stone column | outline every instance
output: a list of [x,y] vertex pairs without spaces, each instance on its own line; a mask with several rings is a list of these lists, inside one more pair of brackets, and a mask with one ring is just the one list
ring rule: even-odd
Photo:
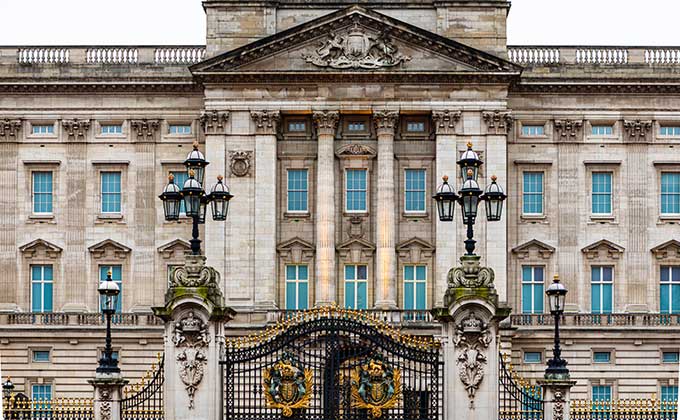
[[[460,119],[461,111],[437,110],[431,113],[436,132],[436,171],[435,184],[439,186],[443,175],[448,175],[453,182],[458,179],[459,170],[456,163],[459,158],[456,146],[456,125]],[[457,229],[460,219],[456,219],[452,222],[440,222],[437,214],[432,214],[436,219],[436,248],[434,277],[435,281],[434,294],[434,307],[443,305],[442,299],[447,289],[447,274],[449,269],[455,265]],[[433,207],[433,212],[438,211]],[[456,212],[460,211],[459,207]]]
[[476,255],[466,255],[460,258],[461,266],[451,269],[448,275],[448,288],[444,298],[444,307],[435,309],[436,316],[444,325],[445,378],[448,378],[444,396],[445,406],[445,419],[450,420],[485,420],[498,418],[498,395],[499,364],[498,339],[499,323],[509,315],[511,309],[499,306],[498,299],[493,283],[494,279],[494,271],[487,267],[480,267],[480,257]]
[[571,381],[569,378],[556,380],[550,379],[544,379],[537,382],[543,388],[544,412],[543,420],[566,420],[570,419],[570,407],[571,397],[570,395],[571,389],[576,383],[576,381]]
[[399,210],[395,202],[394,145],[395,130],[400,114],[396,111],[384,111],[376,111],[373,116],[378,138],[377,204],[377,215],[376,219],[377,231],[375,307],[381,309],[397,309],[396,298],[397,290],[396,249],[396,231],[395,212]]
[[0,270],[3,274],[0,278],[0,310],[14,311],[18,309],[17,294],[18,258],[16,236],[18,203],[17,202],[17,171],[19,167],[18,162],[18,138],[22,125],[21,120],[7,120],[0,120],[0,152],[3,157],[0,161],[0,185],[3,189],[3,204],[0,208],[0,216],[3,221],[0,225]]
[[87,381],[94,387],[94,395],[93,420],[121,420],[121,402],[123,395],[123,387],[129,382],[122,377],[120,373],[114,374],[107,374],[97,373],[95,379]]
[[277,216],[276,205],[277,144],[276,134],[280,116],[279,111],[260,111],[251,113],[256,128],[255,149],[255,274],[255,307],[261,309],[276,309],[275,301],[277,280],[276,271],[276,220]]
[[219,360],[224,344],[224,323],[233,317],[234,311],[224,306],[224,300],[220,287],[220,274],[211,267],[205,266],[205,256],[188,255],[184,266],[176,268],[171,274],[171,284],[166,294],[164,307],[153,308],[155,314],[165,321],[164,360],[164,402],[165,418],[179,420],[220,420],[222,400]]
[[335,169],[334,140],[335,132],[339,119],[339,112],[333,111],[314,112],[313,117],[317,131],[318,155],[317,159],[316,236],[316,288],[315,305],[322,306],[336,302],[336,269],[335,246],[335,214],[336,208],[334,187],[335,183]]

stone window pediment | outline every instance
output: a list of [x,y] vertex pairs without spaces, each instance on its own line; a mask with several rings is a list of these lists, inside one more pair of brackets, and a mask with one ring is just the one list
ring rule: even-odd
[[336,156],[341,159],[374,159],[377,155],[376,150],[371,147],[361,144],[354,143],[343,146],[336,150]]
[[37,239],[19,247],[20,252],[27,258],[43,257],[47,259],[56,259],[62,251],[62,248],[54,244],[42,239]]
[[276,249],[282,259],[287,262],[298,264],[305,262],[308,262],[314,257],[315,249],[314,245],[300,238],[296,237],[279,244]]
[[354,238],[340,244],[336,249],[341,259],[350,261],[356,263],[370,259],[374,254],[376,247],[372,243],[360,238]]
[[582,251],[588,259],[618,259],[621,255],[625,249],[622,247],[612,242],[605,239],[603,239],[594,243],[583,248]]
[[421,262],[424,259],[432,258],[435,248],[429,243],[419,238],[415,237],[398,244],[396,248],[399,258],[408,262],[416,264]]
[[92,254],[95,259],[100,259],[102,258],[124,260],[131,251],[130,248],[116,241],[108,239],[88,247],[88,251]]
[[187,253],[191,251],[191,247],[190,243],[184,240],[180,239],[176,239],[161,246],[157,249],[164,259],[169,259],[175,257],[182,257]]
[[545,259],[549,259],[555,251],[555,248],[547,244],[536,239],[527,242],[512,249],[512,253],[516,254],[518,259],[535,258]]
[[657,259],[661,260],[664,259],[680,259],[680,242],[674,239],[663,243],[651,249],[651,251]]

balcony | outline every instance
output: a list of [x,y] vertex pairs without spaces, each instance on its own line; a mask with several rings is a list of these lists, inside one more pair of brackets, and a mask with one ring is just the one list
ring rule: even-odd
[[[42,313],[28,312],[26,313],[18,313],[0,314],[0,325],[9,326],[58,326],[62,327],[75,326],[104,326],[106,321],[102,313]],[[154,315],[150,313],[118,313],[113,315],[111,323],[115,326],[157,326],[164,325],[162,321]]]
[[680,66],[680,47],[672,47],[636,46],[632,47],[620,46],[508,46],[508,59],[512,62],[527,67],[559,66],[572,65],[606,65],[620,67],[651,66]]
[[205,46],[192,46],[42,46],[0,47],[0,64],[17,64],[25,66],[42,65],[134,65],[150,64],[163,66],[172,65],[186,66],[205,60]]
[[[669,328],[676,327],[680,328],[680,314],[640,313],[634,314],[566,314],[561,317],[560,322],[560,328],[570,329],[594,327],[643,328]],[[552,315],[548,314],[534,314],[528,315],[522,314],[510,315],[510,321],[512,326],[520,329],[546,327],[554,326],[554,319]]]

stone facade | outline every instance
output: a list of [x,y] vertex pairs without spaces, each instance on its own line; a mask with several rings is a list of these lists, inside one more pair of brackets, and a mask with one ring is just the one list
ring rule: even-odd
[[[509,195],[503,221],[487,225],[481,218],[474,231],[483,265],[494,269],[499,300],[515,309],[501,336],[501,347],[511,354],[518,370],[533,379],[541,378],[552,335],[548,317],[523,313],[522,267],[541,267],[544,287],[557,271],[570,290],[564,350],[575,380],[574,398],[589,398],[592,384],[610,384],[619,398],[646,397],[675,382],[675,370],[662,362],[663,354],[677,352],[678,315],[661,317],[661,268],[679,265],[678,214],[661,214],[661,174],[680,172],[680,91],[677,87],[677,52],[651,48],[507,47],[505,29],[509,1],[387,1],[256,1],[206,0],[207,25],[206,47],[92,47],[0,48],[0,182],[5,200],[0,208],[0,345],[4,372],[11,374],[20,391],[30,392],[31,384],[52,383],[56,397],[88,393],[85,371],[74,369],[70,355],[81,355],[78,365],[94,369],[98,344],[103,342],[96,290],[102,267],[120,266],[124,316],[114,329],[114,345],[120,346],[121,367],[128,378],[138,378],[162,347],[162,328],[148,315],[152,306],[162,305],[170,267],[183,263],[191,226],[189,219],[166,223],[158,196],[169,172],[181,172],[192,143],[198,141],[208,160],[207,183],[222,173],[234,196],[226,224],[209,221],[200,230],[207,262],[221,273],[226,305],[238,310],[224,334],[237,335],[277,320],[282,309],[295,307],[287,300],[287,270],[305,267],[307,299],[296,297],[298,307],[349,302],[346,266],[366,266],[366,306],[390,320],[403,320],[400,311],[408,307],[404,275],[415,266],[425,266],[425,310],[443,304],[447,273],[464,252],[462,223],[440,223],[430,198],[445,173],[460,186],[456,162],[469,141],[484,161],[480,185],[495,174]],[[602,266],[613,270],[612,315],[592,315],[591,269]],[[52,266],[52,315],[34,314],[33,267]],[[102,173],[120,174],[120,211],[102,213]],[[593,174],[610,174],[610,212],[593,212]],[[526,212],[525,172],[542,173],[541,212]],[[406,208],[406,173],[423,169],[423,208]],[[51,211],[36,212],[35,173],[51,173]],[[347,186],[356,170],[366,174],[365,186],[356,187],[364,202],[349,206]],[[404,325],[423,334],[437,334],[437,323],[413,321]],[[306,170],[305,182],[291,187],[289,179],[293,170]],[[304,192],[304,203],[291,207],[289,189]],[[33,350],[50,350],[48,362],[32,362]],[[610,352],[610,363],[593,364],[594,351]],[[525,353],[542,353],[541,364],[524,363]]]

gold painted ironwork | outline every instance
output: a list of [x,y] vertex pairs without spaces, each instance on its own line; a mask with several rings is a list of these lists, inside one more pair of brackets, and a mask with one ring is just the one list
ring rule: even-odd
[[397,368],[392,369],[383,361],[381,357],[372,357],[351,372],[351,408],[367,409],[371,418],[379,418],[383,416],[383,411],[397,406],[402,393],[401,376],[401,371]]
[[14,393],[7,398],[3,398],[3,408],[6,418],[10,419],[15,418],[47,418],[56,420],[61,419],[86,420],[92,420],[94,413],[94,400],[91,398],[67,398],[35,399],[31,400],[25,399],[21,399]]
[[290,354],[284,353],[281,359],[270,368],[263,369],[263,389],[268,408],[281,409],[283,417],[291,417],[294,410],[304,409],[310,406],[313,389],[313,373],[311,369],[303,369],[294,362]]
[[648,419],[671,420],[675,420],[678,407],[678,402],[661,400],[657,399],[655,394],[651,398],[641,399],[623,399],[607,401],[585,400],[573,400],[570,405],[570,418],[573,420],[595,420],[599,419],[618,420],[643,420]]
[[158,352],[156,355],[156,359],[140,378],[139,382],[132,384],[126,385],[123,389],[123,397],[126,398],[141,391],[144,387],[155,375],[162,366],[161,362],[162,358],[162,353]]

